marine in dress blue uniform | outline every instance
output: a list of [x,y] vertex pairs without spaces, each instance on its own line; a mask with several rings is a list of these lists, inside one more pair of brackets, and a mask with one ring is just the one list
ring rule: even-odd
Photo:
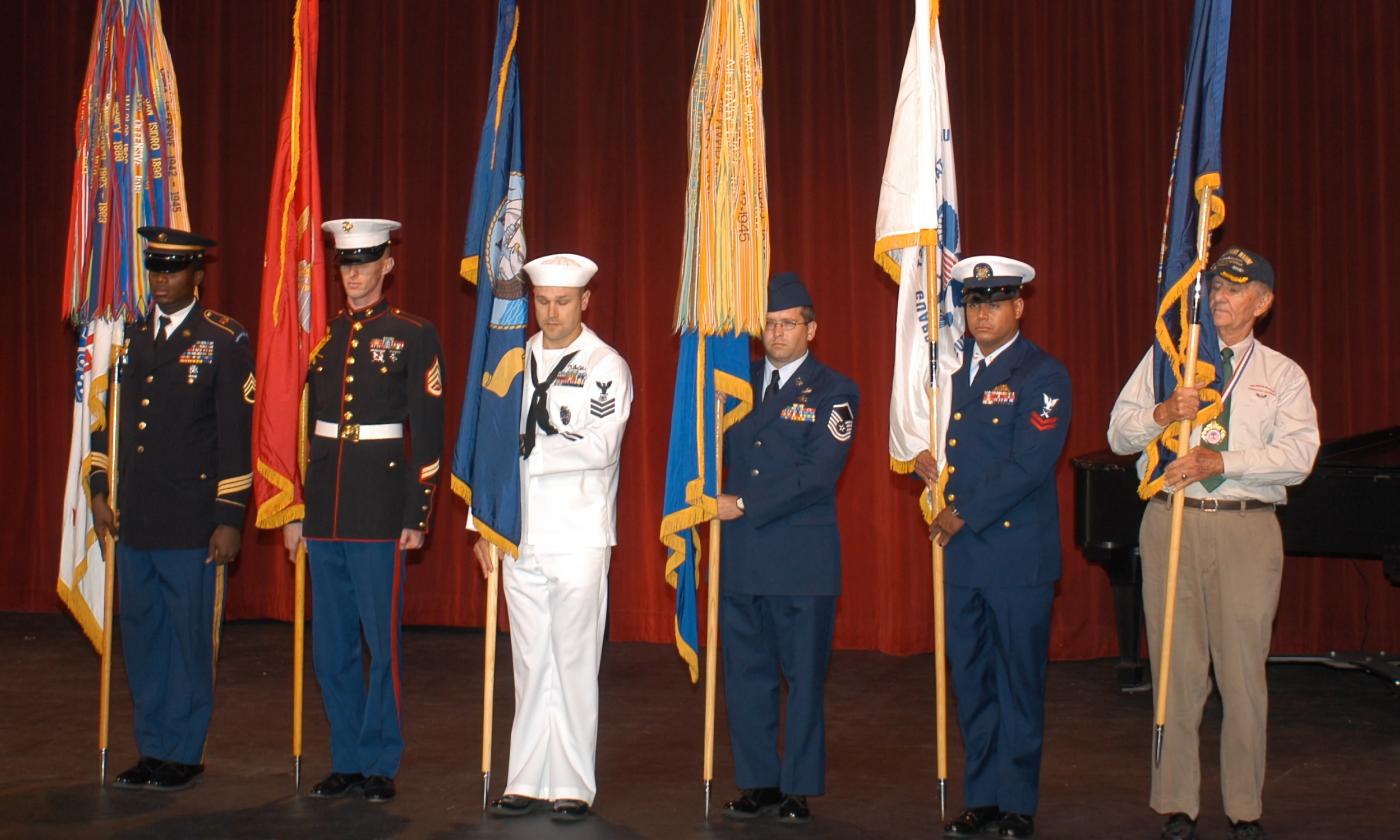
[[133,699],[135,735],[141,757],[137,765],[115,777],[117,788],[178,790],[192,786],[203,772],[203,753],[213,705],[214,667],[223,601],[224,565],[237,557],[251,480],[250,432],[255,383],[248,334],[235,320],[200,305],[195,292],[203,280],[203,257],[214,241],[189,232],[159,227],[141,227],[154,305],[150,318],[130,334],[122,359],[118,481],[119,524],[106,501],[110,490],[107,430],[92,435],[93,467],[88,478],[99,535],[116,525],[118,590],[123,654]]
[[[379,219],[339,219],[322,225],[335,236],[340,275],[347,294],[347,306],[328,323],[328,335],[314,350],[307,377],[310,458],[305,481],[306,519],[284,530],[289,549],[305,538],[312,578],[314,664],[331,730],[332,773],[311,789],[313,797],[332,798],[362,787],[367,800],[381,803],[396,797],[395,778],[404,748],[400,722],[399,642],[403,597],[404,551],[422,547],[434,500],[442,448],[442,368],[440,342],[433,324],[393,307],[381,296],[384,278],[393,268],[388,236],[400,224]],[[368,685],[363,674],[362,645],[369,650]]]
[[1032,837],[1038,801],[1046,672],[1054,584],[1060,575],[1059,511],[1054,471],[1064,445],[1071,416],[1070,378],[1064,366],[1018,332],[1024,305],[1020,289],[1035,276],[1030,265],[1006,258],[981,256],[959,261],[952,277],[963,281],[968,330],[974,338],[953,381],[946,445],[948,476],[944,507],[930,532],[945,545],[948,658],[966,756],[964,788],[967,811],[944,828],[947,836],[967,836],[995,829],[1001,837]]
[[[721,595],[719,616],[730,739],[740,796],[724,806],[727,819],[748,819],[776,812],[781,822],[802,823],[811,818],[805,797],[825,792],[824,690],[831,649],[837,599],[841,590],[841,546],[836,507],[836,485],[850,451],[860,396],[853,381],[818,361],[806,350],[817,329],[811,298],[796,274],[778,274],[770,282],[764,358],[751,364],[751,383],[761,401],[725,434],[725,489],[717,501],[722,527]],[[777,751],[782,679],[788,684],[783,755]]]

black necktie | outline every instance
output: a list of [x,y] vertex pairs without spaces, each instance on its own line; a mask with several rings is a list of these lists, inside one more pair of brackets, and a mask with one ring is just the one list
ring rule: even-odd
[[972,382],[975,382],[976,378],[983,374],[985,372],[987,365],[986,359],[982,359],[978,363],[972,375]]
[[577,354],[577,350],[566,355],[560,360],[542,383],[537,379],[537,370],[534,355],[530,356],[529,370],[533,389],[530,406],[527,416],[526,427],[521,435],[520,446],[521,457],[528,458],[536,443],[536,428],[542,429],[546,435],[556,434],[557,430],[552,424],[549,417],[547,400],[548,390],[557,376]]
[[160,315],[158,319],[158,327],[154,339],[154,343],[157,348],[161,347],[166,339],[166,330],[171,322],[171,318],[166,315]]
[[772,373],[770,380],[763,394],[763,401],[766,402],[769,398],[774,396],[779,391],[780,385],[780,378],[779,371],[775,369]]

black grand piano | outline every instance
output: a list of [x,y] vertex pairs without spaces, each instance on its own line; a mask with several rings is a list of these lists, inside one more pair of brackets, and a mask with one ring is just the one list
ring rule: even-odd
[[[1381,559],[1386,577],[1394,585],[1400,585],[1400,430],[1399,426],[1323,444],[1312,475],[1300,485],[1289,489],[1289,502],[1278,511],[1286,554]],[[1120,656],[1117,668],[1119,685],[1125,691],[1144,690],[1150,686],[1146,662],[1139,657],[1142,604],[1138,531],[1145,503],[1138,498],[1134,456],[1118,456],[1106,449],[1070,460],[1075,472],[1075,541],[1089,560],[1104,567],[1113,585]],[[1327,656],[1275,657],[1270,661],[1309,662],[1367,670],[1400,685],[1400,668],[1382,654],[1330,652]]]

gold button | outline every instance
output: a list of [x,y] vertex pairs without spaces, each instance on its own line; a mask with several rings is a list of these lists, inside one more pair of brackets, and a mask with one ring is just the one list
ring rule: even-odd
[[381,374],[387,374],[388,370],[387,366],[381,366],[380,370]]
[[144,408],[144,406],[149,406],[150,402],[149,398],[144,398],[141,400],[141,404]]
[[1000,418],[996,417],[995,416],[992,420],[992,424],[997,425],[995,424],[999,424]]
[[955,466],[950,464],[947,469],[948,469],[949,474],[952,474],[956,472],[956,470]]
[[753,476],[757,476],[760,474],[760,470],[758,468],[755,468],[751,469],[751,475]]
[[349,365],[353,365],[356,361],[355,357],[351,356],[347,358],[346,363]]
[[427,505],[423,505],[422,508],[422,510],[427,511],[429,508],[429,506]]
[[421,522],[419,523],[420,529],[426,529],[426,524],[425,522]]
[[401,312],[401,310],[396,308],[393,310],[394,314],[400,314]]
[[352,348],[356,348],[360,345],[358,339],[352,339],[350,343]]
[[349,420],[353,418],[352,412],[346,411],[343,416],[345,420]]
[[424,493],[427,494],[431,494],[433,488],[429,487],[425,487],[424,489]]
[[392,469],[396,467],[396,462],[394,461],[390,461],[389,463],[388,461],[388,466],[391,470]]
[[948,441],[948,446],[952,447],[956,447],[957,443],[957,439],[950,438]]
[[363,329],[363,322],[356,322],[353,326],[353,331],[359,331]]
[[155,376],[151,375],[147,375],[145,378],[145,383],[149,383],[153,382]]
[[137,454],[144,453],[144,447],[143,445],[138,445],[136,448]]
[[324,368],[320,365],[319,364],[316,368],[316,372],[323,372]]
[[200,480],[207,480],[207,474],[202,472],[199,476]]
[[955,412],[953,415],[953,420],[958,421],[962,419],[962,412]]
[[143,430],[147,428],[147,423],[144,421],[140,421],[137,425],[138,430]]
[[947,501],[951,502],[956,500],[956,495],[951,493],[950,493],[948,494],[947,495]]
[[353,383],[354,379],[353,375],[347,375],[345,381],[348,383]]
[[1005,520],[1003,523],[1003,527],[1006,528],[1010,528],[1011,524],[1010,520]]
[[353,393],[348,393],[344,395],[344,401],[348,402],[353,401]]

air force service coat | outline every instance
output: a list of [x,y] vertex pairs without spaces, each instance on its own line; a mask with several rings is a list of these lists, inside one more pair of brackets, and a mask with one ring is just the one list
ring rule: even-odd
[[[841,589],[841,547],[836,508],[836,485],[850,450],[859,400],[857,384],[809,355],[774,396],[760,402],[725,434],[724,454],[726,466],[724,491],[744,499],[744,515],[723,524],[721,590],[727,594],[839,596]],[[752,362],[750,378],[756,401],[762,397],[764,362],[760,359]]]
[[1071,413],[1070,379],[1064,366],[1022,335],[968,385],[972,352],[966,352],[963,367],[955,374],[946,450],[950,473],[944,499],[966,523],[946,546],[948,584],[970,587],[1021,586],[1053,582],[1060,577],[1060,535],[1055,466],[1065,444]]
[[[307,539],[362,540],[397,540],[404,529],[428,531],[443,443],[442,372],[440,341],[434,325],[379,301],[359,311],[341,311],[328,325],[328,337],[315,349],[308,374],[310,459],[305,483],[306,513],[304,532]],[[358,428],[383,424],[403,424],[403,436],[381,439],[355,439]],[[326,437],[315,433],[317,421],[336,426],[339,437]]]
[[[188,549],[206,547],[215,526],[222,524],[242,530],[251,484],[251,420],[255,389],[253,362],[247,331],[233,319],[196,303],[159,348],[155,347],[153,323],[142,324],[129,334],[121,375],[119,487],[117,497],[122,543],[141,550]],[[105,427],[91,436],[93,461],[88,481],[92,494],[108,494],[108,434]]]

